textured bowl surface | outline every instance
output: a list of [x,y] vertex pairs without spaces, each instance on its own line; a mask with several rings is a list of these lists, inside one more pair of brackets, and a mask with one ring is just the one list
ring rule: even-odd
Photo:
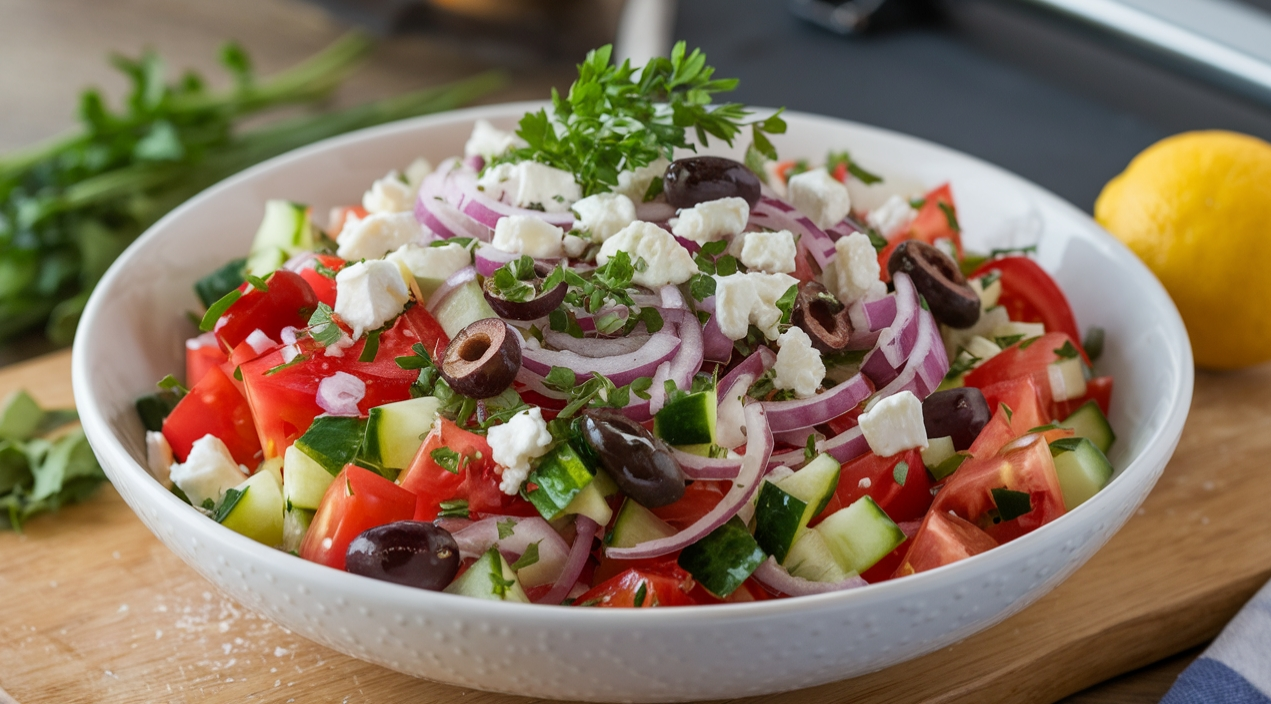
[[884,185],[854,189],[854,201],[868,208],[893,191],[911,193],[951,180],[968,246],[979,248],[1038,244],[1038,258],[1065,290],[1083,327],[1097,325],[1108,330],[1100,371],[1117,379],[1111,422],[1120,437],[1110,457],[1118,471],[1109,487],[1068,515],[1003,547],[931,572],[848,592],[747,604],[648,610],[586,609],[496,603],[401,587],[340,572],[269,549],[208,520],[161,487],[144,469],[144,433],[131,403],[163,376],[183,370],[183,340],[194,333],[184,313],[197,305],[190,283],[248,248],[269,197],[310,203],[320,215],[332,206],[356,201],[373,180],[423,154],[434,162],[461,151],[474,119],[484,117],[507,129],[531,104],[485,107],[397,123],[316,144],[262,164],[201,194],[160,221],[119,259],[96,289],[78,332],[73,361],[75,397],[89,438],[115,487],[154,534],[222,591],[294,631],[342,652],[412,675],[468,687],[542,697],[604,701],[669,701],[733,697],[795,689],[864,674],[945,647],[1026,607],[1077,569],[1123,525],[1152,488],[1178,441],[1193,392],[1192,357],[1183,325],[1165,291],[1132,254],[1074,207],[1018,177],[959,153],[898,134],[830,118],[789,113],[790,132],[775,140],[783,156],[819,159],[829,149],[848,149],[861,164],[888,177]]

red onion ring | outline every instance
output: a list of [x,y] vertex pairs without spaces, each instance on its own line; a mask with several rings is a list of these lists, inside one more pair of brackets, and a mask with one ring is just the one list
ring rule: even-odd
[[[476,558],[488,551],[491,546],[497,545],[500,552],[515,559],[524,553],[530,544],[537,543],[539,558],[537,562],[520,570],[517,577],[524,587],[532,587],[557,581],[563,577],[571,551],[570,547],[564,540],[544,519],[537,517],[492,516],[477,521],[452,534],[463,558]],[[507,526],[508,522],[512,523],[512,534],[507,537],[500,537],[499,524]],[[571,585],[577,578],[576,573],[569,581]]]
[[452,274],[429,298],[425,306],[430,313],[435,312],[436,308],[458,288],[475,279],[477,274],[475,267],[468,266]]
[[327,413],[334,416],[360,416],[359,404],[365,396],[366,390],[366,385],[364,381],[356,376],[338,370],[332,375],[322,379],[319,384],[316,394],[316,403]]
[[877,387],[885,386],[894,379],[909,357],[918,338],[917,313],[920,309],[917,293],[909,276],[902,271],[892,278],[896,288],[896,316],[891,325],[880,332],[877,345],[866,357],[861,367],[861,372],[870,378]]
[[905,366],[892,381],[878,392],[881,398],[907,390],[913,392],[920,400],[924,399],[938,387],[949,370],[949,363],[938,326],[928,310],[918,310],[917,341]]
[[665,403],[665,380],[672,380],[678,388],[686,390],[691,388],[694,376],[701,368],[704,361],[703,350],[702,330],[696,318],[683,309],[683,298],[676,287],[667,286],[662,289],[664,307],[663,314],[664,320],[670,318],[674,312],[682,312],[683,317],[676,326],[677,331],[682,344],[677,352],[669,361],[665,369],[659,368],[654,375],[654,383],[650,390],[649,411],[655,415]]
[[449,203],[480,224],[493,228],[501,218],[516,215],[535,217],[562,228],[567,231],[573,228],[576,219],[570,211],[555,213],[516,207],[493,199],[478,189],[475,172],[465,169],[452,172],[448,178],[450,186],[446,190],[446,198]]
[[769,423],[774,433],[790,431],[807,428],[826,422],[853,409],[873,393],[873,389],[868,380],[861,374],[857,374],[849,379],[820,394],[804,399],[763,402],[768,413]]
[[897,305],[896,295],[892,294],[870,302],[856,302],[849,307],[849,319],[855,331],[865,331],[876,332],[892,324],[896,317]]
[[730,361],[734,350],[734,342],[723,334],[716,317],[716,297],[712,295],[706,298],[698,304],[698,309],[711,314],[703,329],[703,348],[704,360],[716,362],[723,364]]
[[576,536],[563,567],[551,590],[535,601],[537,603],[560,605],[575,586],[591,552],[593,540],[600,528],[596,522],[586,516],[578,515],[575,520]]
[[522,370],[544,379],[553,367],[563,367],[571,369],[579,377],[584,379],[595,371],[607,377],[617,386],[623,386],[640,377],[652,377],[659,365],[672,359],[682,346],[681,339],[664,330],[651,336],[641,348],[634,353],[597,358],[587,357],[570,351],[552,350],[524,345],[522,351]]
[[834,592],[866,586],[868,583],[858,575],[839,582],[815,582],[791,575],[770,556],[753,573],[754,578],[763,585],[780,594],[793,597]]
[[798,238],[800,245],[810,253],[823,271],[833,262],[836,254],[834,240],[808,218],[795,209],[792,205],[774,198],[761,197],[760,201],[752,208],[750,218],[756,224],[775,230],[789,230]]
[[634,331],[625,336],[612,338],[590,337],[576,338],[566,333],[549,330],[543,330],[544,343],[558,350],[567,351],[591,358],[600,358],[634,353],[648,341],[652,333]]
[[818,453],[827,453],[842,464],[871,451],[867,442],[858,426],[855,426],[819,444],[816,449]]

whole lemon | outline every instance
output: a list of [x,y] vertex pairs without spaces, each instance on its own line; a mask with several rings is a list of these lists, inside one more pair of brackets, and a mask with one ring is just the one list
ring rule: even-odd
[[1177,305],[1187,328],[1198,366],[1228,370],[1271,360],[1271,144],[1250,136],[1221,131],[1201,131],[1174,135],[1153,145],[1134,158],[1126,169],[1106,185],[1095,203],[1095,219],[1134,251],[1158,277]]

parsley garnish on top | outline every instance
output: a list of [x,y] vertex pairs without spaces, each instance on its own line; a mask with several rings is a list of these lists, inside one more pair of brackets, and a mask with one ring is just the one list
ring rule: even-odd
[[524,115],[516,133],[529,145],[512,150],[496,161],[518,162],[532,160],[573,173],[585,196],[612,190],[618,183],[618,173],[645,166],[662,156],[672,158],[675,149],[695,150],[686,137],[691,128],[701,146],[707,146],[712,136],[730,145],[744,126],[751,126],[755,149],[776,155],[766,135],[784,133],[786,126],[779,114],[763,119],[747,120],[751,113],[738,103],[711,105],[714,95],[735,90],[738,79],[716,79],[701,50],[687,51],[683,41],[674,46],[670,58],[656,57],[638,71],[626,61],[616,66],[611,63],[612,47],[608,45],[590,52],[579,68],[579,76],[565,97],[553,89],[551,114],[545,109]]

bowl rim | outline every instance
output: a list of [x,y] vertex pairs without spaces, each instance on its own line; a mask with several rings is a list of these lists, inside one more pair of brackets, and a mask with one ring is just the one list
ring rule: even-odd
[[[899,579],[838,592],[750,602],[684,606],[647,613],[640,609],[577,609],[562,605],[495,602],[413,588],[351,574],[293,556],[210,522],[156,482],[146,468],[134,460],[111,429],[90,384],[92,342],[88,338],[107,302],[105,292],[115,286],[139,252],[197,205],[273,169],[359,144],[456,123],[513,117],[549,104],[545,101],[525,101],[472,107],[394,122],[326,139],[269,159],[209,187],[168,213],[139,236],[119,257],[100,280],[85,309],[72,350],[73,391],[83,427],[94,450],[109,460],[102,463],[108,474],[121,467],[125,473],[116,478],[143,501],[156,502],[168,519],[183,523],[195,535],[219,542],[244,559],[244,564],[284,555],[289,559],[271,560],[271,568],[299,585],[325,582],[345,593],[359,593],[380,604],[469,611],[484,617],[545,617],[570,609],[572,624],[590,627],[627,626],[659,627],[704,624],[720,619],[767,618],[817,608],[841,607],[923,591],[933,582],[1023,560],[1038,536],[1075,525],[1068,514],[1112,513],[1113,487],[1126,485],[1125,475],[1161,471],[1176,446],[1189,410],[1194,382],[1192,352],[1183,322],[1166,291],[1141,261],[1083,211],[1023,177],[971,155],[900,132],[835,117],[789,110],[784,117],[796,122],[850,127],[868,139],[900,140],[939,156],[976,166],[1019,187],[1022,193],[1041,200],[1071,218],[1106,248],[1110,246],[1117,263],[1141,280],[1143,295],[1166,313],[1159,323],[1177,350],[1178,382],[1160,399],[1171,404],[1164,420],[1109,485],[1084,504],[1023,537],[966,559]],[[772,109],[748,105],[761,115]]]

